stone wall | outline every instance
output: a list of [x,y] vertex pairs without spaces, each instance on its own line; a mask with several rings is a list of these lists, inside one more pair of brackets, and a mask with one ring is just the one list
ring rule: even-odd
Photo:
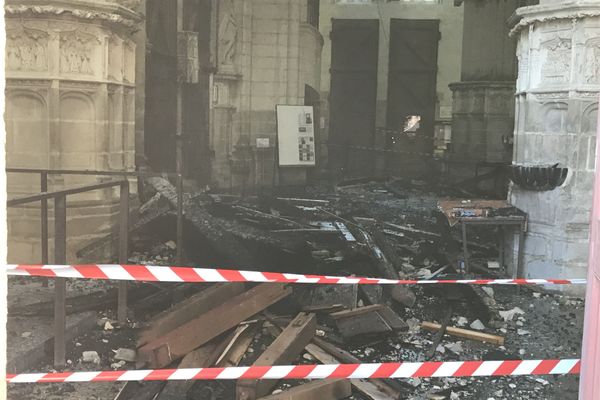
[[[318,31],[306,22],[307,0],[230,0],[220,2],[217,19],[217,71],[213,76],[211,147],[214,155],[213,166],[213,184],[223,188],[258,188],[272,185],[275,169],[276,121],[275,107],[279,104],[300,105],[304,104],[305,85],[318,86],[319,81],[322,38]],[[306,170],[300,170],[299,174],[283,177],[289,183],[304,183]],[[257,139],[269,139],[268,148],[257,148]]]
[[[125,6],[135,6],[135,2],[51,1],[9,1],[5,5],[7,42],[5,55],[7,87],[6,91],[7,167],[85,170],[132,170],[134,166],[135,144],[135,123],[136,45],[130,34],[140,21],[140,16]],[[114,204],[117,200],[112,189],[70,197],[68,214],[69,256],[83,243],[108,231],[114,219]],[[39,227],[39,205],[9,210],[9,262],[40,262]],[[40,191],[40,175],[8,174],[8,197]],[[95,178],[67,175],[52,175],[49,181],[49,190],[96,182]]]
[[[510,194],[510,202],[529,214],[529,228],[526,239],[523,277],[582,278],[586,276],[589,228],[595,158],[597,115],[600,89],[600,3],[592,0],[554,4],[543,3],[537,6],[518,9],[519,19],[513,32],[518,38],[517,54],[519,62],[519,76],[517,84],[516,132],[513,165],[548,166],[556,164],[569,170],[568,178],[562,186],[549,191],[533,191],[513,185]],[[516,256],[512,254],[513,267]]]

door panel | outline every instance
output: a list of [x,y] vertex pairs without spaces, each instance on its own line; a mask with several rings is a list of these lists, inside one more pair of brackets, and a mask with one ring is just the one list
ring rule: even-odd
[[333,29],[331,34],[332,44],[330,111],[330,144],[329,153],[331,169],[340,177],[353,177],[370,175],[373,167],[373,159],[369,153],[356,147],[372,147],[374,140],[375,112],[376,108],[378,51],[379,39],[379,20],[333,20]]
[[[402,132],[406,129],[411,138],[404,134],[388,134],[387,142],[388,148],[398,151],[431,152],[432,148],[435,122],[437,73],[439,32],[439,20],[414,20],[392,19],[390,30],[390,48],[388,94],[387,123],[388,128]],[[388,159],[388,169],[398,169],[400,164],[408,158],[404,153],[391,155]]]

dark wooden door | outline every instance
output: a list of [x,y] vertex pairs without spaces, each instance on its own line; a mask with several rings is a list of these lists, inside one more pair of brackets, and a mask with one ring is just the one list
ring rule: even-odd
[[377,89],[377,76],[379,37],[379,20],[344,20],[334,19],[331,35],[332,45],[331,76],[329,158],[331,170],[340,178],[355,177],[371,175],[373,167],[373,158],[370,151],[366,151],[360,148],[372,148],[374,144],[374,135]]
[[[387,127],[400,133],[388,133],[387,142],[389,148],[397,151],[420,152],[432,152],[437,98],[436,93],[438,53],[438,44],[440,37],[438,20],[418,20],[392,19],[390,29],[389,69],[388,90]],[[410,158],[408,154],[398,153],[388,157],[388,167],[397,168],[403,159]]]

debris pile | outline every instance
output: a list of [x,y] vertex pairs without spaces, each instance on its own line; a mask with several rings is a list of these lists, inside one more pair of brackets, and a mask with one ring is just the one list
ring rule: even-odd
[[[535,291],[528,287],[450,285],[408,286],[214,283],[210,284],[177,284],[156,283],[132,285],[130,323],[121,327],[109,313],[99,320],[98,329],[76,343],[85,343],[71,350],[74,370],[256,366],[316,364],[526,359],[578,357],[583,305],[580,300]],[[439,198],[453,196],[451,189],[440,186],[427,190],[422,183],[393,180],[382,182],[355,182],[337,187],[334,192],[320,189],[302,195],[245,197],[202,192],[184,196],[185,242],[176,244],[168,224],[178,199],[173,186],[163,178],[151,178],[146,186],[148,201],[139,214],[142,220],[160,214],[164,220],[154,234],[137,234],[131,263],[172,265],[177,245],[183,245],[187,264],[208,267],[240,266],[245,270],[292,272],[308,274],[380,277],[394,279],[454,279],[460,277],[461,236],[436,209]],[[561,397],[577,384],[574,377],[553,377],[548,380],[523,378],[455,378],[395,380],[350,380],[277,382],[269,380],[195,381],[128,383],[118,390],[115,400],[222,399],[359,399],[541,399]],[[495,266],[498,255],[494,233],[483,229],[472,232],[468,241],[472,269],[489,278],[504,273]],[[89,302],[107,309],[115,305],[100,299]],[[82,298],[71,305],[81,309]],[[89,348],[91,342],[99,343],[99,347]],[[31,305],[18,311],[34,310]]]

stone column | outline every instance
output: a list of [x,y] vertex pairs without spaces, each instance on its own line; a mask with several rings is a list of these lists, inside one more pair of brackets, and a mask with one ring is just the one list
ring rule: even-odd
[[[136,7],[137,0],[95,2],[90,0],[64,1],[7,0],[5,4],[7,41],[6,46],[6,80],[7,166],[25,168],[131,171],[134,167],[134,147],[135,57],[136,45],[131,34],[141,21],[140,16],[128,7]],[[105,190],[69,197],[68,250],[70,257],[87,242],[107,234],[114,222],[118,205],[114,191]],[[9,261],[14,262],[40,262],[39,227],[39,204],[9,210]],[[10,196],[40,192],[40,175],[9,174],[7,189]],[[50,190],[97,182],[98,178],[70,175],[51,175]]]
[[505,144],[506,139],[512,136],[514,120],[514,94],[516,75],[515,40],[509,37],[509,28],[506,22],[522,1],[518,0],[464,0],[464,25],[461,81],[450,85],[453,95],[453,114],[451,151],[450,155],[452,175],[459,180],[472,176],[475,171],[475,164],[482,162],[510,162],[512,154],[510,144]]
[[[596,0],[585,0],[566,2],[543,0],[540,5],[518,9],[516,15],[518,19],[512,32],[518,40],[517,52],[519,63],[518,72],[515,140],[513,164],[518,165],[547,167],[556,165],[569,169],[566,181],[554,189],[538,191],[512,184],[509,196],[511,202],[529,214],[529,225],[525,245],[523,277],[582,278],[586,276],[589,228],[595,155],[598,102],[600,91],[600,3]],[[514,267],[516,248],[513,248],[512,262]]]

